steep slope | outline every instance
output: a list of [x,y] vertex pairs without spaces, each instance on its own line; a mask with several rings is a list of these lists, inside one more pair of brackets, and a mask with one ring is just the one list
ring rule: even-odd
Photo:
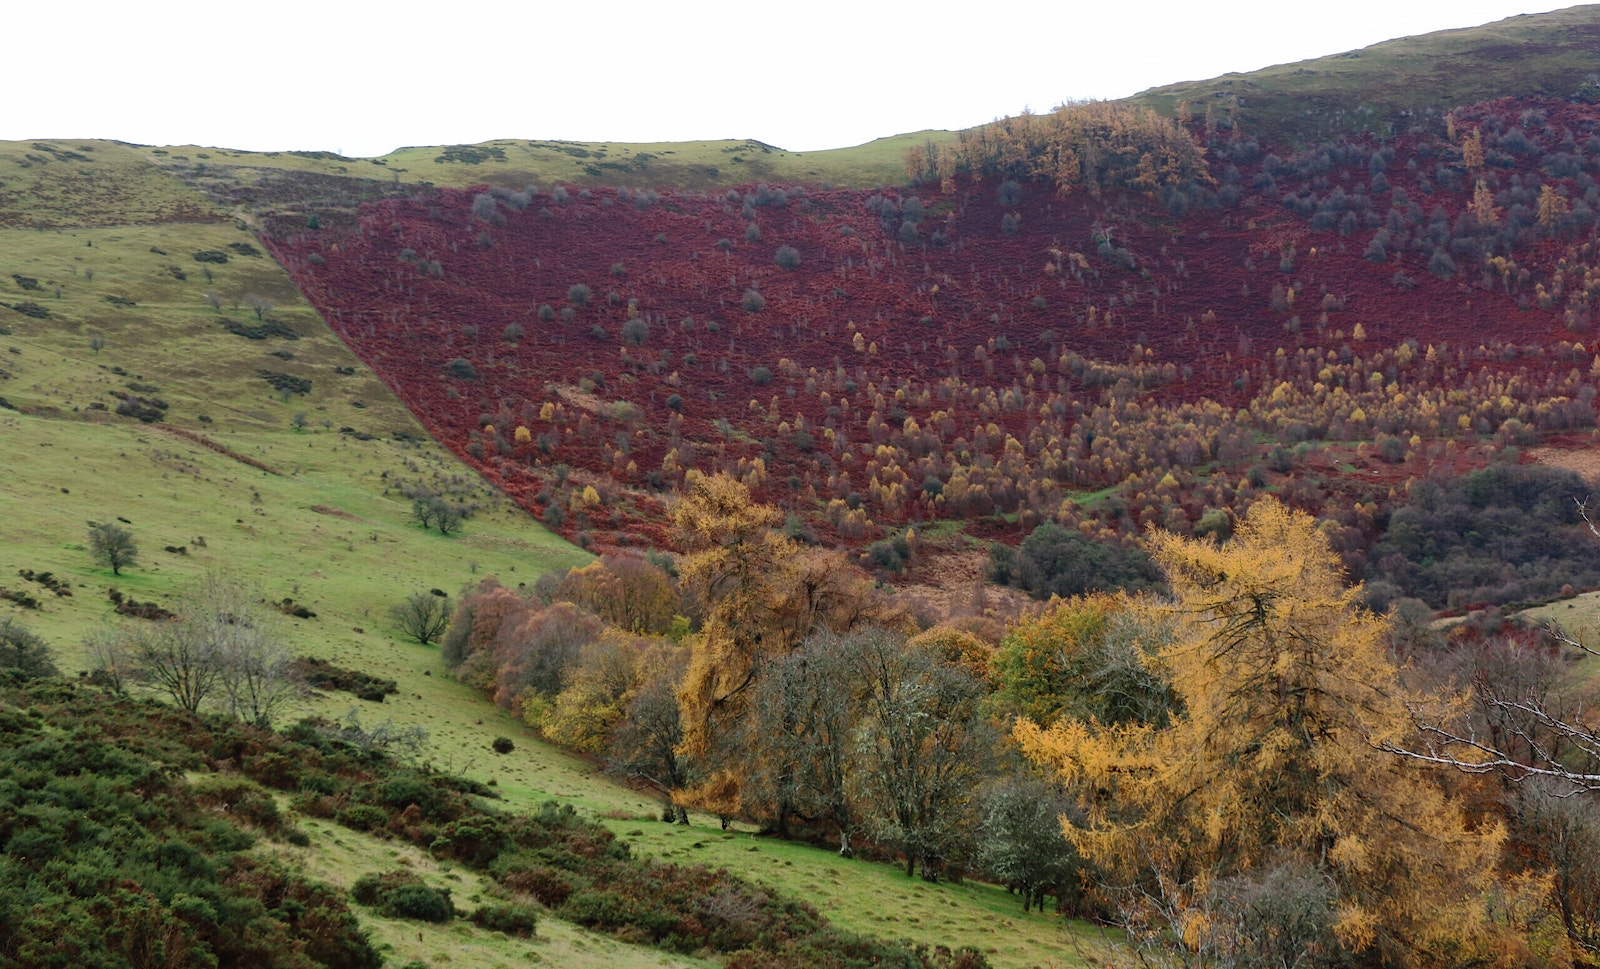
[[[268,242],[341,335],[401,393],[439,438],[545,520],[600,546],[660,542],[657,496],[693,468],[731,471],[839,539],[866,540],[927,520],[1019,514],[1001,532],[1060,515],[1077,516],[1080,497],[1111,487],[1121,500],[1086,512],[1109,528],[1190,527],[1209,509],[1248,505],[1251,489],[1235,485],[1276,446],[1319,441],[1316,453],[1274,468],[1297,503],[1392,506],[1394,486],[1431,468],[1482,464],[1478,446],[1517,422],[1498,442],[1593,424],[1589,300],[1600,112],[1567,102],[1503,101],[1457,111],[1455,140],[1418,134],[1384,144],[1341,141],[1279,156],[1254,139],[1221,137],[1212,146],[1210,184],[1172,185],[1158,193],[1056,194],[1049,185],[966,178],[945,191],[928,186],[886,193],[757,186],[723,194],[613,190],[441,191],[364,206],[356,221],[313,232],[286,218]],[[1382,512],[1346,541],[1351,566],[1381,525]]]

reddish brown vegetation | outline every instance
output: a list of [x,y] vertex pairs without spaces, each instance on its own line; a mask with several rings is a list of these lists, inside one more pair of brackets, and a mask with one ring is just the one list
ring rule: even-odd
[[[1390,145],[1325,145],[1282,160],[1245,143],[1212,146],[1213,189],[1194,187],[1185,197],[1071,193],[1025,183],[1020,204],[1003,206],[992,180],[885,193],[756,187],[739,196],[596,189],[559,199],[540,193],[525,210],[473,216],[475,191],[440,191],[363,205],[358,225],[279,235],[268,242],[327,320],[446,444],[530,510],[601,547],[662,543],[659,495],[691,468],[735,473],[763,500],[801,511],[828,537],[857,542],[909,522],[1017,512],[1019,524],[1087,515],[1128,534],[1153,524],[1185,531],[1209,508],[1239,509],[1262,483],[1353,531],[1339,546],[1352,567],[1409,478],[1482,465],[1481,445],[1594,424],[1590,310],[1595,223],[1581,214],[1600,159],[1600,117],[1590,106],[1496,103],[1456,113],[1457,141],[1412,134]],[[1534,176],[1568,194],[1565,223],[1531,223]],[[1273,443],[1330,442],[1312,455],[1242,480]],[[1494,231],[1467,218],[1480,177],[1501,200],[1494,217],[1523,224]],[[1362,248],[1386,225],[1401,239],[1376,262]],[[1488,163],[1463,158],[1462,139],[1481,128]],[[1452,279],[1430,272],[1435,249],[1456,254]],[[1117,499],[1080,510],[1070,499],[1109,487]],[[799,252],[794,269],[774,262],[781,245]]]

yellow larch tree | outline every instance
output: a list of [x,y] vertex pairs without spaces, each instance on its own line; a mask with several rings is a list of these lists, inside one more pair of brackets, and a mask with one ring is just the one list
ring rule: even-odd
[[725,474],[706,476],[690,471],[685,495],[671,508],[670,516],[687,553],[679,567],[680,583],[686,594],[698,600],[705,611],[701,630],[690,642],[691,658],[679,695],[685,723],[682,751],[690,757],[704,755],[711,746],[719,722],[738,718],[765,655],[786,651],[794,644],[781,634],[780,613],[784,611],[798,549],[794,542],[774,529],[783,519],[777,509],[754,503],[745,485]]
[[1567,200],[1556,192],[1555,188],[1546,183],[1542,188],[1537,204],[1536,215],[1538,224],[1550,235],[1554,235],[1559,228],[1562,220],[1570,210]]
[[1463,139],[1461,147],[1463,164],[1469,172],[1476,173],[1483,169],[1485,162],[1485,153],[1483,148],[1481,131],[1475,128]]
[[670,516],[686,554],[678,570],[684,596],[697,602],[702,619],[700,631],[686,640],[690,658],[678,694],[684,728],[679,753],[698,765],[701,781],[677,796],[680,803],[697,805],[726,817],[739,811],[740,783],[755,745],[741,742],[751,725],[750,706],[760,677],[771,662],[793,650],[816,628],[844,631],[866,623],[894,625],[896,618],[873,595],[870,583],[847,566],[842,553],[804,549],[777,529],[783,517],[777,509],[754,502],[746,485],[726,473],[709,476],[690,470],[685,494],[673,506]]
[[1492,226],[1498,223],[1499,219],[1498,212],[1494,203],[1494,194],[1483,179],[1479,179],[1476,183],[1473,200],[1470,208],[1479,224],[1483,226]]
[[[1171,897],[1202,900],[1210,887],[1226,879],[1292,866],[1315,873],[1337,887],[1333,933],[1344,950],[1387,965],[1457,964],[1489,943],[1480,899],[1489,882],[1502,834],[1492,823],[1473,827],[1422,771],[1374,748],[1410,728],[1395,669],[1385,650],[1382,621],[1359,607],[1359,587],[1345,587],[1336,556],[1311,518],[1268,497],[1256,503],[1227,545],[1160,534],[1152,543],[1173,592],[1169,612],[1179,625],[1175,638],[1152,657],[1179,696],[1181,713],[1167,727],[1066,720],[1047,728],[1023,719],[1014,732],[1026,755],[1078,789],[1087,809],[1084,821],[1063,826],[1081,853],[1126,885],[1163,885]],[[1179,921],[1205,916],[1197,909],[1179,914]]]

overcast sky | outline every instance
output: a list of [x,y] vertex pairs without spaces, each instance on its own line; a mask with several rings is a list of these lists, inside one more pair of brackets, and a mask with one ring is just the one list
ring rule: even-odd
[[370,157],[404,146],[477,142],[497,138],[639,142],[750,137],[795,151],[842,147],[905,131],[963,128],[1029,107],[1042,111],[1068,99],[1119,98],[1146,88],[1342,52],[1401,36],[1479,24],[1568,5],[1526,0],[1345,0],[1331,5],[1288,2],[1118,2],[908,3],[901,0],[812,0],[791,4],[699,0],[513,5],[471,1],[377,6],[337,0],[155,5],[85,0],[72,4],[18,3],[5,13],[6,51],[0,58],[0,140],[103,138],[150,144],[195,144],[257,150],[325,150]]

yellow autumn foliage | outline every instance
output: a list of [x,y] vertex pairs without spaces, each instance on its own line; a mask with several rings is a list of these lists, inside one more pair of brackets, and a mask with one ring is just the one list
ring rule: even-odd
[[1014,733],[1025,754],[1079,790],[1087,810],[1081,825],[1064,822],[1065,832],[1084,856],[1125,883],[1155,876],[1203,890],[1213,881],[1290,861],[1319,870],[1336,884],[1340,906],[1334,933],[1346,948],[1390,965],[1443,965],[1480,946],[1489,929],[1480,900],[1489,887],[1502,834],[1497,825],[1469,826],[1459,807],[1445,797],[1424,770],[1375,749],[1373,745],[1405,735],[1411,724],[1383,638],[1383,621],[1359,607],[1359,589],[1345,586],[1336,557],[1312,518],[1268,497],[1256,503],[1227,545],[1163,535],[1153,539],[1155,557],[1167,574],[1178,633],[1153,659],[1170,679],[1183,711],[1165,728],[1068,720],[1047,728],[1021,720]]

